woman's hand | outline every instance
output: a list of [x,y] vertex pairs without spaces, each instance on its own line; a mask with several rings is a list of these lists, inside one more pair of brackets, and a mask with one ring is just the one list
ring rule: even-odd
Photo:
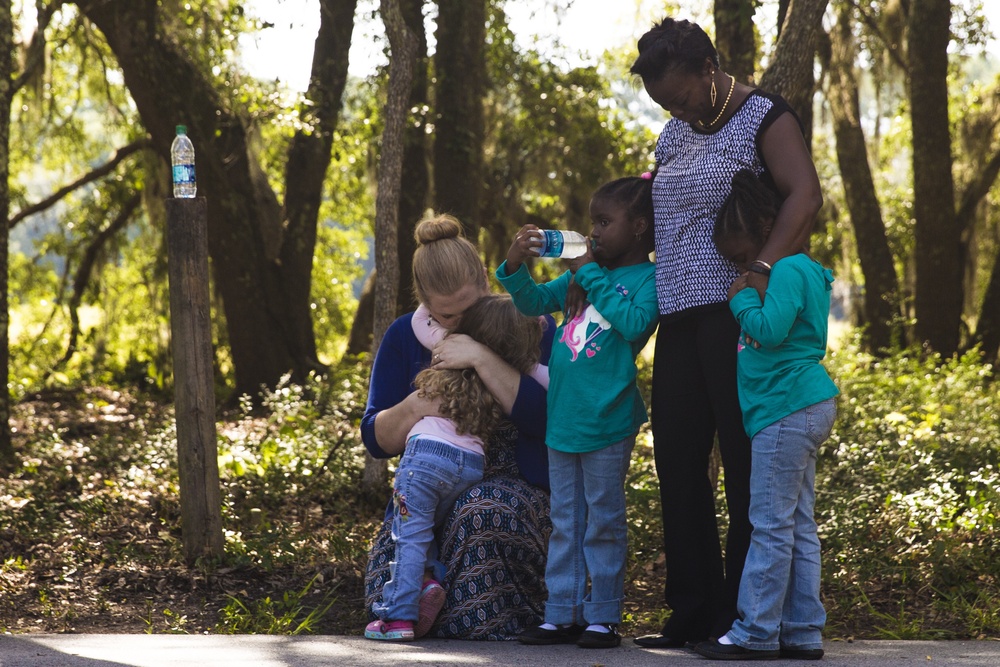
[[750,286],[748,283],[748,278],[749,272],[745,272],[737,277],[730,286],[728,291],[727,298],[731,301],[738,292]]
[[409,394],[401,401],[394,406],[381,411],[376,415],[374,423],[375,434],[381,448],[387,455],[392,456],[402,454],[405,448],[406,437],[410,429],[424,416],[439,416],[440,400],[436,398],[431,399],[421,396],[417,390]]
[[564,312],[565,321],[571,321],[580,315],[585,311],[589,304],[586,291],[572,278],[567,290]]
[[538,248],[542,245],[541,235],[538,226],[531,224],[526,224],[517,233],[507,254],[507,269],[508,275],[517,271],[527,258],[539,256]]
[[464,334],[449,334],[432,349],[432,367],[436,369],[455,369],[476,368],[478,362],[487,354],[493,354],[492,350]]

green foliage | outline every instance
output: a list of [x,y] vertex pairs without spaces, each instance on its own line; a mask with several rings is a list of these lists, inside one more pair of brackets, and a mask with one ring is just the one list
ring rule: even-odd
[[343,353],[357,307],[355,288],[364,276],[364,263],[369,257],[369,241],[372,237],[375,206],[370,171],[371,147],[379,141],[381,108],[368,82],[351,84],[345,94],[345,104],[341,114],[341,126],[336,133],[326,192],[320,211],[322,223],[319,230],[313,269],[313,324],[321,359],[328,362],[339,358]]
[[859,633],[868,625],[885,637],[995,635],[1000,629],[995,623],[1000,602],[1000,428],[1000,396],[989,366],[983,366],[976,352],[952,360],[905,351],[878,361],[852,348],[832,355],[829,366],[842,391],[834,434],[820,453],[817,478],[817,515],[825,552],[824,590],[833,626]]
[[317,578],[318,574],[300,591],[287,591],[278,599],[272,600],[270,596],[261,599],[245,602],[235,596],[229,596],[230,601],[220,612],[221,621],[214,631],[223,634],[270,634],[293,635],[314,633],[321,619],[338,600],[332,593],[332,589],[326,592],[318,604],[313,604],[304,602]]
[[522,223],[531,221],[546,226],[589,231],[589,203],[592,192],[603,182],[625,175],[641,173],[649,168],[648,149],[655,139],[648,127],[636,125],[610,85],[611,78],[596,67],[568,68],[557,59],[546,58],[533,49],[519,50],[501,9],[491,11],[488,27],[487,68],[492,86],[487,92],[485,122],[486,188],[484,207],[484,236],[479,240],[490,265],[498,265],[508,249],[511,236]]
[[[361,361],[341,364],[329,378],[312,378],[306,387],[290,384],[286,378],[276,389],[262,391],[262,410],[257,414],[249,397],[242,398],[240,416],[219,433],[220,474],[223,480],[227,551],[234,566],[252,563],[268,568],[309,560],[320,562],[331,554],[348,555],[356,548],[357,536],[352,533],[360,518],[350,512],[348,499],[359,485],[365,450],[358,439],[357,425],[364,407],[367,368]],[[306,538],[310,525],[322,516],[325,521],[339,516],[343,528],[318,540]],[[304,505],[289,504],[295,499],[304,500]]]

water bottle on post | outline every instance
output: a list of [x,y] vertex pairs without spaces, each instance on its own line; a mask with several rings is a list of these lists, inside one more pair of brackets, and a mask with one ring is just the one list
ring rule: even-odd
[[588,249],[587,239],[581,234],[572,230],[537,230],[541,234],[542,244],[538,249],[540,257],[570,259],[584,255]]
[[178,198],[195,198],[197,190],[195,172],[195,155],[193,145],[187,134],[186,126],[179,124],[176,128],[176,136],[171,145],[172,178],[173,182],[173,197]]

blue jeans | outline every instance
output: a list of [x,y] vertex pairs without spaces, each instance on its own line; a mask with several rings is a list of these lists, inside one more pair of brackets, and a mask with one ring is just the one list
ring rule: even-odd
[[[618,624],[621,620],[627,547],[626,506],[624,484],[635,440],[633,436],[600,450],[584,453],[565,453],[548,448],[552,531],[549,541],[545,578],[548,594],[545,610],[545,621],[554,624]],[[591,582],[589,596],[586,591],[588,574]]]
[[816,461],[818,447],[830,436],[836,413],[835,399],[828,399],[800,410],[764,428],[753,437],[750,516],[753,532],[740,587],[738,609],[740,616],[727,635],[741,647],[756,650],[775,650],[781,645],[805,649],[821,648],[826,614],[820,599],[820,543],[814,518]]
[[395,544],[395,559],[390,564],[390,578],[382,589],[382,601],[373,605],[373,611],[380,619],[388,621],[407,620],[414,621],[418,620],[419,598],[429,554],[435,539],[434,532],[436,527],[440,526],[451,511],[457,498],[470,487],[482,480],[484,456],[434,439],[422,439],[415,436],[408,441],[394,479],[392,537]]

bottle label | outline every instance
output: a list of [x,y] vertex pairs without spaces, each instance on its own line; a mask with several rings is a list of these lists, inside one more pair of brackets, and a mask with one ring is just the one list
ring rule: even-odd
[[177,165],[173,165],[172,172],[173,183],[178,184],[191,184],[195,182],[195,168],[193,164],[179,164]]
[[564,238],[562,233],[557,230],[544,230],[543,245],[540,254],[541,257],[560,257],[563,251],[564,243]]

